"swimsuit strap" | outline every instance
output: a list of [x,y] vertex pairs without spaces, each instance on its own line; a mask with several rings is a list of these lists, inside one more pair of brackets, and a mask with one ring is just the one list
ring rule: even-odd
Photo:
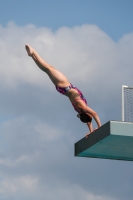
[[84,101],[83,100],[80,96],[80,98],[78,98],[71,103],[74,105],[76,101],[80,100]]
[[64,88],[65,93],[71,89],[73,87],[71,85]]

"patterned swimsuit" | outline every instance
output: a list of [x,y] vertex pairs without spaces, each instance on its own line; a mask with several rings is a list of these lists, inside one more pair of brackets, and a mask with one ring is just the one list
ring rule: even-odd
[[64,88],[63,88],[56,86],[56,90],[60,93],[64,95],[67,94],[65,93],[71,89],[71,88],[76,90],[80,96],[80,97],[73,101],[72,104],[75,110],[78,112],[77,107],[76,109],[75,102],[78,100],[83,100],[87,106],[87,101],[84,97],[82,93],[78,88],[74,86],[70,83],[70,85]]

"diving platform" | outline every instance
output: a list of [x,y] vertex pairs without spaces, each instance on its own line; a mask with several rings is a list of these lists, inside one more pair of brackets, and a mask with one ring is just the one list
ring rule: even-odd
[[107,123],[103,125],[95,131],[91,133],[88,137],[88,138],[85,137],[75,143],[75,156],[80,157],[96,158],[109,159],[118,160],[133,161],[133,123],[127,122],[112,121],[108,121]]

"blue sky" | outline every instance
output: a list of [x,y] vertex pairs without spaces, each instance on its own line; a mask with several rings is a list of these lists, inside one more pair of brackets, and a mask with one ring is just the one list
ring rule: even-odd
[[[0,0],[0,7],[0,105],[0,199],[5,200],[16,200],[20,199],[31,200],[56,200],[60,199],[67,200],[120,200],[133,200],[133,162],[129,162],[97,159],[87,159],[74,157],[74,143],[83,138],[88,131],[87,126],[79,121],[73,108],[66,97],[58,93],[46,74],[39,70],[31,58],[27,56],[25,49],[25,44],[28,43],[49,63],[64,73],[72,83],[78,87],[83,93],[87,100],[89,106],[97,112],[103,124],[110,120],[116,120],[121,121],[121,86],[126,85],[133,86],[133,81],[132,77],[133,71],[133,0],[85,0],[81,1],[77,0],[58,0],[54,1],[26,0],[21,1],[9,0]],[[94,128],[97,125],[93,121]]]
[[72,27],[77,25],[88,24],[95,24],[98,26],[108,34],[115,40],[117,40],[124,34],[129,33],[133,31],[133,1],[131,0],[90,0],[82,0],[84,1],[76,0],[67,0],[69,1],[61,0],[56,0],[58,1],[52,0],[47,1],[45,0],[36,0],[32,1],[30,0],[26,1],[26,0],[21,1],[17,0],[0,0],[0,21],[2,25],[6,26],[7,23],[12,20],[19,26],[23,26],[30,23],[35,24],[37,27],[44,26],[51,28],[52,30],[56,30],[63,26]]

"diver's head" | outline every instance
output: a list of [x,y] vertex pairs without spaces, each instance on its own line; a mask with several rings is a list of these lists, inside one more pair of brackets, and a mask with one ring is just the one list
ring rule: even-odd
[[92,120],[92,116],[90,114],[80,113],[82,114],[78,114],[77,117],[81,119],[80,120],[84,123],[91,122]]

